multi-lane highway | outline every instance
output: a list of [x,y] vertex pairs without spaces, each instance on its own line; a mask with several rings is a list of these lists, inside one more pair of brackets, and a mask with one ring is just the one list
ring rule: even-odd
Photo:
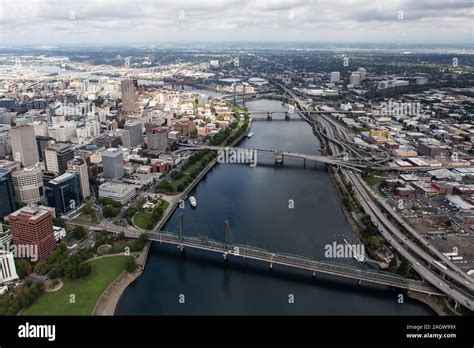
[[[473,310],[474,296],[473,280],[468,275],[443,256],[441,252],[432,246],[414,229],[406,223],[394,212],[392,208],[377,196],[364,181],[359,174],[355,173],[348,169],[340,169],[353,186],[361,204],[364,210],[371,218],[388,244],[412,264],[412,268],[425,280],[429,282],[447,296],[451,298],[464,307]],[[356,153],[351,144],[342,140],[350,140],[342,126],[328,118],[320,116],[317,120],[325,129],[327,137],[332,141],[328,141],[328,145],[333,155],[341,154],[342,151]],[[387,213],[401,225],[402,230],[389,220]],[[446,267],[440,268],[434,261],[446,263]],[[303,110],[309,106],[300,104]],[[409,236],[405,235],[404,230],[408,231]],[[288,93],[292,92],[285,88]]]

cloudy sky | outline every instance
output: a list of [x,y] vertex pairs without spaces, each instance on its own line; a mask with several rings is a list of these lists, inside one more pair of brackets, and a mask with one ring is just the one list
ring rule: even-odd
[[458,44],[473,45],[474,2],[470,0],[238,0],[0,0],[0,45],[63,44],[122,44],[191,41],[195,42],[210,41],[282,41],[333,42]]

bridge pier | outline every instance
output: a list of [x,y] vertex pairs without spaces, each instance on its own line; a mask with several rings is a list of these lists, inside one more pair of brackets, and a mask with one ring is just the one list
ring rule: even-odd
[[289,112],[285,112],[285,120],[288,120],[286,121],[290,120],[290,117]]
[[282,166],[283,165],[284,157],[282,153],[280,152],[276,152],[275,157],[275,165],[280,166]]
[[314,278],[316,278],[316,273],[314,270],[312,276]]
[[303,163],[303,167],[306,168],[306,158],[302,159],[304,160]]
[[184,246],[180,244],[180,245],[177,246],[177,247],[181,253],[182,254],[183,254],[185,250]]
[[274,270],[273,269],[273,263],[271,262],[269,266],[270,271]]
[[267,112],[267,121],[271,121],[272,119],[272,112]]
[[357,281],[357,285],[360,286],[361,286],[361,281],[359,278]]
[[456,301],[454,301],[454,310],[457,310],[459,306],[458,302]]

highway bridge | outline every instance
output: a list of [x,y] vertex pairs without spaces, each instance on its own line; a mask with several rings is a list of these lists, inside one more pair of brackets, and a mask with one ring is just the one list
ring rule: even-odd
[[367,167],[367,165],[363,164],[358,161],[354,162],[346,160],[342,157],[334,157],[311,155],[293,152],[284,151],[272,149],[253,148],[231,147],[227,147],[203,145],[193,145],[181,143],[179,145],[184,147],[178,150],[181,151],[192,151],[208,149],[214,151],[221,151],[225,150],[230,151],[251,151],[255,151],[265,153],[272,153],[275,157],[275,162],[282,165],[285,157],[299,158],[303,160],[306,165],[306,161],[311,161],[333,165],[337,165],[342,167],[351,169],[357,171]]

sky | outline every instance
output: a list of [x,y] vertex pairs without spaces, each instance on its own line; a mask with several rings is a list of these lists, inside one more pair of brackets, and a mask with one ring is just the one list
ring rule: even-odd
[[80,44],[105,45],[137,44],[161,42],[237,42],[248,41],[287,42],[317,42],[415,44],[457,44],[471,46],[474,41],[474,2],[469,0],[243,0],[0,0],[0,46]]

